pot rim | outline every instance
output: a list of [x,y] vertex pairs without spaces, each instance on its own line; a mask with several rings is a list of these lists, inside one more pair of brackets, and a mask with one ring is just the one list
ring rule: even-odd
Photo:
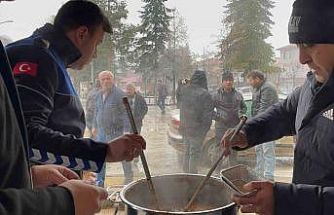
[[[232,202],[229,204],[223,206],[208,210],[194,211],[187,212],[183,211],[172,211],[156,210],[142,207],[135,204],[127,200],[125,196],[126,191],[133,186],[145,180],[146,180],[146,178],[142,178],[128,184],[124,186],[120,193],[121,200],[126,204],[132,208],[136,210],[140,210],[150,212],[156,213],[171,214],[196,214],[209,213],[217,211],[226,209],[236,205],[236,203]],[[165,176],[198,176],[205,177],[206,175],[201,174],[181,173],[176,173],[172,174],[164,174],[153,176],[151,177],[153,178],[157,178]],[[217,177],[211,176],[210,178],[218,181],[224,183],[219,177]]]

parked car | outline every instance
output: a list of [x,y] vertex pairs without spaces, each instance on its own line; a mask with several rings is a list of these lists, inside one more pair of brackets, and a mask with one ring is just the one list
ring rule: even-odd
[[[186,149],[186,145],[184,144],[182,135],[179,133],[180,121],[180,109],[175,109],[171,111],[169,122],[167,136],[168,134],[168,142],[176,151],[178,156],[178,160],[180,164],[182,164],[184,155]],[[215,135],[214,120],[210,129],[207,134],[202,146],[201,163],[209,166],[215,162],[217,154],[216,152],[218,147],[216,143]],[[247,107],[247,116],[250,117],[251,103],[252,97],[251,93],[242,94]],[[279,94],[279,100],[282,101],[288,96],[284,94]],[[288,150],[292,152],[292,150]]]

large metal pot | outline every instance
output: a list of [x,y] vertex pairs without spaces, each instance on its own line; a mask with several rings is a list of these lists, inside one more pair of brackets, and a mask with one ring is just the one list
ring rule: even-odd
[[127,214],[212,214],[237,215],[237,207],[231,200],[231,190],[218,178],[211,177],[198,195],[194,202],[193,206],[189,212],[184,212],[183,210],[200,182],[205,177],[204,175],[188,174],[175,174],[171,175],[161,175],[152,177],[156,195],[155,197],[148,187],[146,179],[142,179],[129,184],[123,188],[120,194],[122,200],[125,204]]

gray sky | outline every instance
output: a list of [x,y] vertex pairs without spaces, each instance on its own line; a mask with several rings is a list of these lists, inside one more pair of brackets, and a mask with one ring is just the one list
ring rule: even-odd
[[[226,0],[168,0],[166,5],[171,8],[176,7],[180,13],[185,19],[188,29],[190,47],[193,52],[201,54],[206,51],[211,51],[216,49],[217,36],[222,27],[221,21],[223,16],[224,7]],[[30,35],[34,29],[42,25],[50,19],[50,17],[56,13],[58,9],[65,0],[16,0],[16,2],[4,2],[0,3],[0,23],[7,20],[12,20],[15,22],[0,24],[0,35],[7,35],[15,40]],[[268,42],[272,44],[275,49],[288,44],[287,27],[288,20],[291,12],[293,0],[274,0],[276,7],[272,10],[274,25],[272,29],[273,36],[268,39]],[[139,15],[138,11],[142,10],[142,2],[139,0],[128,0],[128,8],[130,12],[128,22],[139,23]]]

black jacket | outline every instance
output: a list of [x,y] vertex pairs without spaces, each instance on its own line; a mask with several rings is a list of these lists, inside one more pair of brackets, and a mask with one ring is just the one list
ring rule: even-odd
[[26,215],[47,214],[53,215],[60,214],[74,214],[74,207],[72,197],[69,191],[64,188],[58,187],[47,188],[42,190],[32,190],[29,172],[27,155],[29,147],[27,140],[25,127],[21,107],[13,77],[5,51],[1,42],[0,43],[0,131],[0,214],[17,215],[28,214]]
[[13,70],[20,95],[25,120],[28,131],[29,140],[33,148],[30,155],[30,159],[35,162],[59,164],[77,170],[86,170],[99,171],[104,163],[107,145],[103,143],[96,142],[90,139],[82,138],[84,132],[85,126],[84,112],[78,96],[73,86],[66,68],[81,56],[79,51],[67,37],[62,33],[54,29],[52,25],[48,24],[35,32],[32,36],[8,45],[7,48],[8,54]]
[[182,88],[180,99],[180,112],[181,132],[183,135],[195,137],[205,137],[206,133],[210,128],[212,122],[213,106],[213,101],[207,89],[207,82],[206,75],[204,71],[196,70],[191,79],[191,84]]
[[[226,129],[231,128],[235,126],[239,123],[240,119],[240,117],[245,116],[247,111],[247,107],[244,101],[242,94],[233,88],[231,92],[224,92],[224,88],[220,88],[214,96],[213,98],[214,102],[214,106],[216,109],[213,116],[216,122],[215,123],[215,127],[218,128],[224,128]],[[228,97],[231,97],[230,101],[229,102]]]
[[[247,122],[244,128],[250,145],[254,145],[273,140],[288,135],[296,135],[297,139],[294,155],[294,160],[293,183],[301,185],[280,185],[275,188],[275,201],[276,207],[280,214],[333,214],[333,205],[329,203],[334,201],[334,189],[328,187],[334,187],[334,100],[334,74],[332,73],[328,81],[320,87],[317,83],[313,74],[309,73],[306,81],[303,86],[295,90],[284,102],[276,104],[263,113],[259,115]],[[320,186],[307,186],[301,184],[318,185]],[[291,213],[292,208],[297,213]]]

